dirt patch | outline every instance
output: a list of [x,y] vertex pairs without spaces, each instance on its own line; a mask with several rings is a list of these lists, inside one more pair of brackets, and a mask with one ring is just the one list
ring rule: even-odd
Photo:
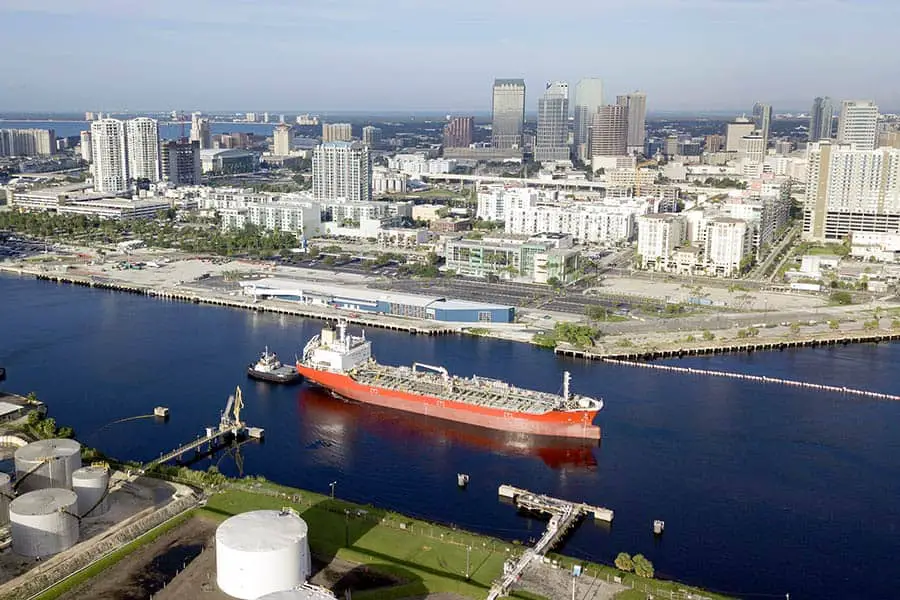
[[204,546],[210,542],[217,523],[200,517],[194,517],[179,526],[125,557],[114,566],[93,579],[61,596],[59,600],[79,600],[85,598],[97,600],[145,600],[162,589],[173,577],[202,552]]
[[327,563],[313,557],[313,575],[310,579],[310,583],[330,589],[337,597],[343,597],[346,590],[353,592],[391,586],[406,582],[374,571],[363,565],[359,565],[336,558]]
[[571,571],[542,562],[534,561],[526,570],[514,588],[528,591],[550,599],[567,598],[574,598],[578,600],[611,600],[618,592],[628,589],[624,586],[585,575],[574,578],[575,594],[572,594],[573,579]]

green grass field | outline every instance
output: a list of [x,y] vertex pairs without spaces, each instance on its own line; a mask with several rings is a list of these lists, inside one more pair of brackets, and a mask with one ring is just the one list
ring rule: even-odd
[[[324,561],[336,556],[348,561],[361,564],[378,572],[395,577],[401,583],[389,588],[356,592],[353,597],[363,600],[405,598],[434,592],[450,592],[473,598],[484,598],[493,580],[502,572],[503,562],[508,555],[506,549],[516,549],[514,545],[501,541],[411,519],[370,507],[362,507],[307,492],[290,491],[291,495],[300,494],[300,502],[245,491],[232,490],[212,495],[203,511],[219,520],[248,510],[277,509],[287,506],[293,507],[310,526],[309,539],[312,552]],[[465,578],[467,546],[469,550],[469,579]]]

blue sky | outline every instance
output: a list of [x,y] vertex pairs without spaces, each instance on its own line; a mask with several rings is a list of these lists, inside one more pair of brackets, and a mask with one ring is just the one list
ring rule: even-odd
[[0,0],[0,83],[0,110],[281,110],[293,112],[341,110],[489,111],[493,77],[525,77],[528,87],[527,109],[533,111],[545,80],[566,79],[573,85],[581,76],[603,77],[607,99],[637,88],[647,92],[649,110],[749,110],[755,100],[771,102],[776,110],[807,109],[815,95],[873,99],[885,110],[900,110],[900,47],[895,30],[900,26],[900,0],[454,0]]

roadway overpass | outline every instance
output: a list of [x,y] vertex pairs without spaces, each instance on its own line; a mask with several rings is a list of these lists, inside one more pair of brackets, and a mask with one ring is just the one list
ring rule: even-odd
[[441,174],[430,174],[421,176],[423,181],[434,183],[496,183],[558,190],[577,191],[591,191],[605,193],[608,185],[604,182],[581,180],[565,180],[526,178],[519,178],[483,175],[469,175],[445,173]]

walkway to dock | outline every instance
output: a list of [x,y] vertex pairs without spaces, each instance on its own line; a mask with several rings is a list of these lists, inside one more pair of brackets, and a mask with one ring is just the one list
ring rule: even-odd
[[900,396],[847,387],[813,383],[796,380],[715,370],[710,370],[642,362],[638,362],[608,358],[603,358],[603,362],[624,366],[654,369],[671,372],[719,377],[764,383],[777,384],[819,391],[826,391],[862,397],[886,400],[900,400]]
[[236,436],[244,429],[243,425],[224,429],[217,429],[205,436],[199,437],[193,441],[187,443],[157,458],[142,465],[139,472],[145,472],[156,466],[177,458],[193,450],[198,449],[207,444],[211,444],[219,438],[228,435]]
[[543,556],[557,545],[581,519],[585,514],[593,514],[596,519],[611,522],[613,517],[613,510],[582,503],[575,503],[531,492],[527,490],[504,484],[500,486],[498,492],[501,497],[511,499],[519,509],[550,515],[550,520],[544,533],[533,548],[528,549],[511,565],[505,565],[503,578],[493,584],[486,599],[495,600],[501,596],[506,595],[512,586],[521,576],[530,563]]

